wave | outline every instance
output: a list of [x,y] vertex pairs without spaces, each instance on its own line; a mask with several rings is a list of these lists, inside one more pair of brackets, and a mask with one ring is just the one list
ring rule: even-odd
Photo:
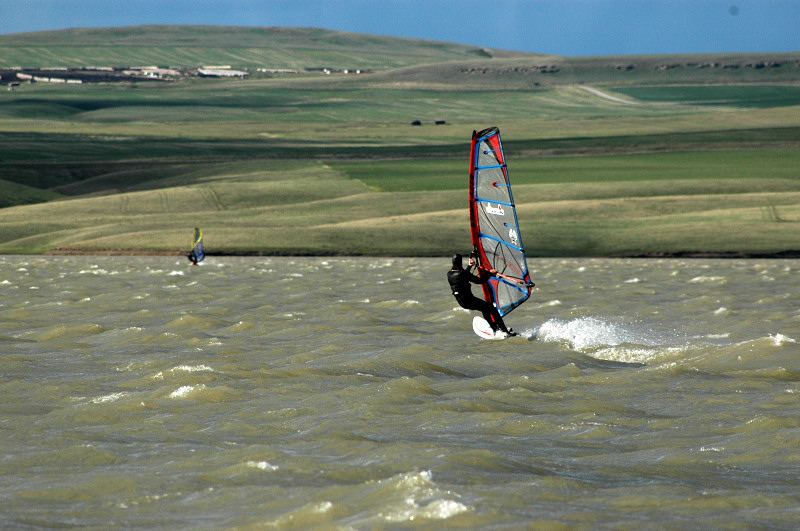
[[658,333],[640,326],[618,324],[594,317],[583,317],[569,320],[551,319],[540,325],[538,329],[526,331],[524,335],[546,342],[553,342],[565,344],[572,350],[600,359],[630,363],[645,363],[661,358],[678,354],[686,349],[686,344],[676,344],[678,338],[676,333]]
[[245,464],[246,467],[253,468],[264,471],[275,471],[279,469],[279,466],[271,464],[266,461],[247,461]]
[[240,394],[229,387],[223,386],[210,387],[202,384],[183,385],[169,393],[168,398],[178,400],[191,400],[197,402],[216,403],[234,399]]
[[32,336],[39,341],[51,341],[65,339],[72,339],[95,335],[102,333],[106,330],[101,325],[93,323],[82,324],[58,325],[48,328]]
[[723,276],[707,275],[700,275],[689,280],[686,282],[691,283],[699,284],[706,283],[716,283],[721,284],[727,282],[727,278]]

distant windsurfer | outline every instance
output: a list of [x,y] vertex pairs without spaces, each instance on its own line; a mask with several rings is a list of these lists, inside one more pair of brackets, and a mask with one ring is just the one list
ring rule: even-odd
[[194,230],[193,246],[191,251],[187,254],[187,258],[192,262],[192,265],[197,266],[199,262],[203,261],[205,256],[203,242],[203,236],[202,232],[199,228],[195,227]]
[[511,336],[517,335],[512,330],[507,329],[499,313],[493,304],[477,297],[472,292],[470,283],[483,284],[489,280],[490,275],[497,274],[496,270],[488,270],[478,267],[478,276],[469,271],[476,265],[473,257],[469,257],[469,268],[464,270],[462,255],[454,254],[452,261],[452,267],[447,274],[447,278],[454,296],[461,307],[470,310],[476,310],[481,312],[483,317],[495,332],[499,329]]

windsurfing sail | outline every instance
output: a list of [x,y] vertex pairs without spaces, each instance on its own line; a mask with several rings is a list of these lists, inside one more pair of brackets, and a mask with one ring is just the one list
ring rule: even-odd
[[201,262],[205,257],[203,241],[203,234],[201,229],[195,227],[194,231],[194,235],[191,254],[194,258],[194,262]]
[[482,286],[485,300],[492,302],[503,317],[529,298],[533,286],[528,269],[515,206],[498,128],[493,127],[477,132],[473,131],[470,154],[469,195],[470,223],[472,242],[479,264],[485,270],[498,270]]

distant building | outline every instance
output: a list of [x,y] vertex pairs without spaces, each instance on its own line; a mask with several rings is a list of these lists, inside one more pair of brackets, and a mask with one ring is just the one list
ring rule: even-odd
[[161,68],[153,66],[155,67],[137,67],[128,69],[123,71],[123,74],[131,76],[138,76],[156,79],[166,79],[179,77],[182,75],[180,71],[173,69]]
[[258,72],[274,74],[295,74],[299,72],[294,69],[290,69],[268,68],[257,68]]
[[197,75],[203,77],[238,77],[242,78],[249,75],[249,73],[244,71],[225,69],[213,69],[201,68],[197,70]]
[[364,69],[340,69],[328,67],[306,67],[305,70],[307,72],[320,72],[324,74],[329,75],[333,73],[354,74],[358,74],[367,73],[371,71]]

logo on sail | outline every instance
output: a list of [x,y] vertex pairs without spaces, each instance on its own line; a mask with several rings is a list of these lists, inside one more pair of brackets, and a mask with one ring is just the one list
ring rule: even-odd
[[487,213],[499,216],[501,216],[505,215],[505,212],[501,205],[499,204],[495,207],[492,206],[491,203],[487,203],[485,210]]
[[508,232],[509,237],[511,241],[514,245],[519,245],[519,241],[518,234],[515,229],[511,228]]

